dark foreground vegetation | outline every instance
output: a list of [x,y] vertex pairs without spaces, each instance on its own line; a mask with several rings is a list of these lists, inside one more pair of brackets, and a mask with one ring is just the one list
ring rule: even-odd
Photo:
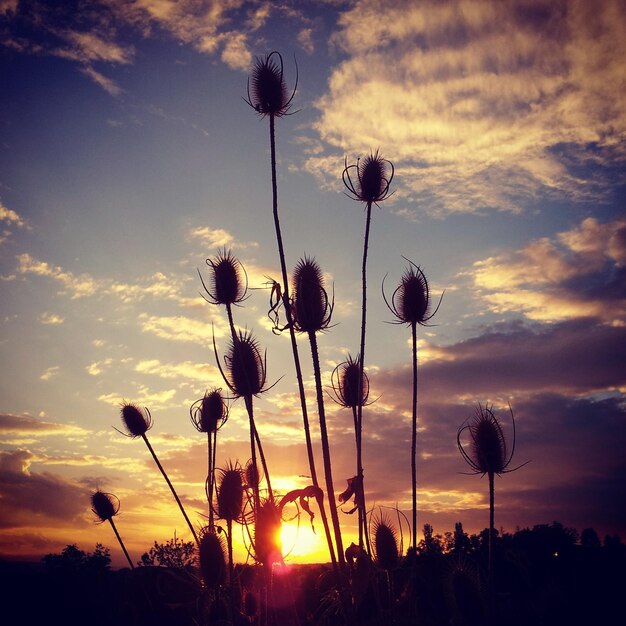
[[[368,625],[412,624],[426,626],[498,624],[503,626],[616,624],[624,613],[624,591],[626,587],[626,546],[615,536],[600,540],[593,529],[585,529],[580,536],[557,522],[498,536],[494,543],[494,605],[490,612],[487,583],[488,529],[477,535],[467,535],[458,523],[454,531],[435,536],[429,525],[416,553],[406,556],[387,572],[370,562],[353,562],[349,567],[354,612],[353,623]],[[15,624],[67,624],[157,626],[232,624],[346,624],[331,565],[291,565],[275,567],[268,593],[264,592],[263,569],[259,566],[236,566],[234,590],[224,587],[217,595],[203,584],[197,568],[194,545],[174,540],[164,544],[154,544],[134,569],[111,570],[109,550],[98,544],[93,552],[84,552],[72,544],[58,554],[48,554],[40,564],[0,562],[4,615],[13,615]]]

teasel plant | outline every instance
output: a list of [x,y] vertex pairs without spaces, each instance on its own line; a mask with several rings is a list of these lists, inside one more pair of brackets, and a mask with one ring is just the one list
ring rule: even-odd
[[[298,80],[297,62],[295,85],[289,94],[284,77],[283,59],[279,51],[272,51],[268,55],[256,59],[248,81],[247,98],[243,99],[252,107],[261,118],[269,118],[272,201],[272,211],[281,270],[282,284],[272,280],[272,296],[276,296],[277,303],[271,307],[283,305],[286,318],[285,328],[289,330],[296,377],[298,388],[311,480],[315,486],[319,486],[311,436],[306,397],[295,330],[293,323],[287,267],[278,210],[278,197],[276,163],[275,120],[292,114],[292,103],[297,90]],[[332,541],[327,541],[332,562],[336,563]],[[322,508],[320,512],[326,530],[328,526],[326,511]],[[338,557],[343,560],[343,554]]]
[[402,549],[399,545],[398,536],[398,532],[391,522],[388,516],[380,510],[377,514],[372,514],[370,526],[371,541],[373,546],[373,552],[374,562],[380,570],[384,572],[387,585],[387,605],[393,613],[394,601],[394,589],[392,572],[397,568],[400,562],[400,557],[402,553]]
[[142,411],[137,405],[130,403],[123,403],[121,409],[121,419],[127,433],[124,433],[115,427],[115,430],[128,437],[134,439],[141,437],[145,443],[162,475],[171,491],[188,526],[197,545],[199,543],[198,535],[190,520],[174,487],[148,439],[146,434],[152,426],[153,422],[150,411],[146,408]]
[[120,504],[119,499],[113,494],[104,492],[98,489],[91,496],[92,511],[98,518],[97,523],[109,522],[128,562],[131,569],[135,569],[132,561],[112,518],[119,514]]
[[222,537],[214,530],[205,527],[201,533],[198,548],[200,574],[206,587],[213,590],[216,596],[216,601],[219,601],[219,592],[226,580],[226,573],[227,569],[225,552]]
[[361,370],[359,355],[355,358],[348,354],[347,359],[336,366],[331,375],[331,391],[329,395],[336,403],[345,408],[350,408],[352,412],[355,432],[356,462],[356,475],[346,480],[348,484],[346,490],[339,495],[339,502],[347,502],[350,498],[354,498],[354,507],[345,513],[353,514],[357,510],[359,533],[359,549],[367,548],[367,552],[371,555],[371,549],[367,527],[367,515],[363,487],[363,471],[361,437],[361,432],[358,426],[358,407],[367,406],[369,395],[369,380],[366,373]]
[[[266,354],[261,355],[261,351],[258,342],[251,332],[246,330],[240,330],[232,337],[230,345],[224,357],[224,366],[223,368],[218,355],[214,334],[213,345],[217,365],[223,379],[235,398],[243,398],[249,418],[251,457],[252,466],[257,469],[257,447],[270,498],[272,494],[270,477],[260,438],[255,423],[253,398],[270,389],[274,386],[266,387]],[[254,486],[254,492],[255,508],[260,503],[259,486],[258,481]]]
[[227,528],[226,532],[228,553],[229,579],[231,586],[234,582],[233,541],[233,523],[243,523],[245,487],[243,471],[238,462],[233,463],[229,461],[225,467],[220,469],[217,487],[216,512],[218,518],[226,522]]
[[441,304],[443,292],[436,307],[432,310],[432,300],[429,284],[421,268],[407,258],[403,257],[409,264],[398,285],[389,299],[385,295],[383,279],[382,293],[385,303],[396,318],[395,323],[411,326],[412,338],[412,411],[411,465],[412,499],[412,548],[417,549],[417,436],[418,402],[418,353],[417,326],[430,326],[429,322],[437,312]]
[[[367,298],[367,259],[368,253],[372,205],[377,205],[388,198],[392,193],[390,186],[394,176],[394,167],[392,162],[382,157],[377,149],[375,152],[362,159],[357,159],[356,163],[349,165],[346,158],[342,178],[346,191],[347,196],[365,205],[366,217],[362,265],[362,308],[359,356],[359,370],[364,373],[365,363],[365,349]],[[358,446],[362,446],[362,418],[363,406],[360,402],[357,408],[357,438]]]
[[[344,564],[345,560],[341,530],[334,491],[330,447],[326,419],[317,337],[317,333],[326,331],[330,324],[335,300],[330,298],[325,288],[321,269],[315,259],[304,256],[297,264],[293,273],[291,310],[293,330],[307,335],[309,340],[313,365],[324,468],[325,479],[339,563]],[[335,556],[327,522],[323,517],[331,558],[334,562]]]
[[[495,489],[494,480],[496,475],[500,476],[517,470],[526,465],[528,461],[516,467],[510,468],[515,450],[516,438],[515,420],[510,404],[509,409],[512,422],[512,443],[509,449],[501,424],[493,412],[493,406],[479,404],[474,413],[457,431],[457,445],[462,457],[473,471],[466,473],[471,475],[479,474],[488,476],[489,484],[489,503],[488,574],[490,594],[493,594],[493,549],[495,498]],[[467,433],[470,445],[464,447],[462,439]]]
[[213,499],[217,443],[217,433],[226,422],[229,414],[228,404],[223,396],[221,388],[215,388],[206,392],[203,397],[192,404],[190,408],[190,416],[193,426],[201,433],[207,433],[207,446],[208,466],[205,487],[208,503],[208,525],[211,530],[214,526],[213,509],[211,505]]

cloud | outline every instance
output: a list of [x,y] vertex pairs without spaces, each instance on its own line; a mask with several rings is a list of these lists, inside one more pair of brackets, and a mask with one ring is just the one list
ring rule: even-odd
[[182,316],[157,316],[141,313],[139,317],[139,322],[143,332],[149,332],[161,338],[176,341],[199,343],[203,345],[212,345],[213,334],[217,338],[225,336],[228,325],[220,318],[215,318],[211,324],[204,321]]
[[112,96],[119,96],[123,91],[121,87],[116,82],[97,71],[92,66],[86,66],[81,69],[82,73],[89,77],[94,82]]
[[26,226],[26,222],[18,213],[11,209],[9,209],[0,201],[0,220],[16,226],[22,228]]
[[237,240],[230,232],[220,228],[214,229],[207,226],[193,227],[189,232],[189,237],[193,239],[199,239],[205,245],[212,248],[237,248],[242,249],[254,247],[258,247],[258,242],[242,242]]
[[220,382],[221,377],[216,367],[206,363],[205,364],[188,361],[177,363],[163,363],[157,359],[139,361],[135,367],[135,371],[141,373],[155,375],[161,378],[168,379],[190,379],[200,381],[210,386]]
[[157,299],[173,300],[182,303],[187,302],[181,294],[181,286],[182,282],[178,276],[171,274],[167,275],[161,272],[155,272],[152,276],[141,278],[136,284],[120,282],[105,278],[95,278],[87,273],[77,275],[58,266],[52,265],[47,262],[38,260],[27,253],[18,255],[18,265],[17,272],[24,275],[29,274],[50,278],[62,285],[61,294],[68,295],[72,299],[103,295],[114,296],[124,303],[141,302],[147,295]]
[[488,308],[496,313],[519,312],[530,319],[549,322],[584,317],[595,317],[606,322],[615,324],[626,323],[626,293],[623,288],[626,277],[626,219],[619,218],[611,222],[601,223],[596,218],[586,218],[578,227],[558,234],[555,239],[541,238],[514,252],[484,259],[475,263],[469,274]]
[[[583,2],[566,6],[546,0],[532,4],[516,0],[495,3],[458,1],[426,2],[360,0],[342,14],[332,43],[346,58],[332,70],[326,93],[315,104],[320,113],[315,128],[331,151],[354,156],[378,147],[397,165],[397,197],[430,214],[480,211],[487,208],[521,211],[522,200],[535,199],[538,194],[578,199],[601,198],[605,192],[605,171],[625,159],[626,110],[619,105],[626,83],[620,60],[626,53],[626,43],[619,33],[626,16],[624,5],[614,0],[595,2],[593,9]],[[334,159],[312,156],[305,167],[322,177],[336,178],[338,169],[328,169]],[[583,181],[575,172],[582,166],[592,166],[597,175]]]
[[36,473],[29,470],[34,456],[30,451],[21,449],[8,452],[0,452],[0,498],[3,503],[3,513],[0,524],[3,528],[47,526],[53,521],[64,520],[68,522],[79,519],[84,516],[89,496],[89,489],[84,485],[49,472]]
[[60,366],[50,366],[40,375],[40,380],[47,381],[57,376],[60,372]]
[[59,325],[64,323],[64,318],[57,314],[48,312],[44,312],[39,316],[39,320],[41,324],[48,325]]
[[34,441],[43,437],[54,436],[62,436],[74,439],[80,439],[85,437],[88,432],[82,427],[71,424],[63,424],[47,421],[27,415],[17,415],[6,413],[0,413],[0,442],[7,445],[17,445],[17,439],[23,445]]

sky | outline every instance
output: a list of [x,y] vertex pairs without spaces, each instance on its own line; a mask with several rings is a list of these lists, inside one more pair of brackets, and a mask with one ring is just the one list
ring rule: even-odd
[[[234,311],[236,325],[253,331],[267,357],[268,391],[255,400],[255,414],[275,489],[281,493],[311,483],[289,339],[271,332],[267,278],[281,276],[271,208],[268,122],[246,104],[248,74],[256,57],[280,50],[288,89],[298,80],[291,113],[276,123],[279,210],[288,267],[305,255],[316,257],[335,300],[331,329],[318,336],[325,388],[336,365],[359,350],[362,257],[365,222],[364,207],[343,194],[342,169],[377,149],[395,165],[392,196],[373,209],[369,247],[366,366],[374,402],[364,410],[364,463],[367,504],[395,518],[394,507],[410,516],[411,362],[410,328],[395,324],[381,293],[392,294],[410,260],[424,269],[435,302],[446,292],[431,326],[419,328],[418,524],[444,534],[459,520],[470,533],[488,526],[488,478],[470,475],[457,448],[456,432],[479,404],[492,406],[511,442],[510,404],[517,425],[514,464],[530,463],[496,480],[496,526],[508,531],[552,522],[626,536],[626,410],[626,64],[626,8],[620,0],[380,1],[273,2],[236,0],[94,0],[65,2],[0,1],[0,558],[36,560],[73,542],[88,552],[98,542],[111,547],[114,566],[125,564],[109,525],[96,525],[88,497],[97,488],[121,499],[116,524],[135,562],[156,541],[191,535],[143,442],[119,434],[121,401],[149,408],[154,421],[149,438],[197,528],[206,522],[206,441],[191,425],[188,408],[210,388],[226,387],[216,366],[212,335],[221,356],[228,347],[226,312],[202,299],[198,269],[207,277],[206,260],[225,247],[239,259],[248,273],[249,297]],[[335,490],[340,493],[356,470],[352,414],[326,398]],[[247,417],[240,399],[218,437],[218,467],[249,458]],[[306,518],[284,535],[289,562],[327,561],[318,515],[314,535]],[[308,342],[299,339],[311,422],[317,424],[313,373]],[[340,513],[345,545],[356,539],[356,519]],[[241,533],[236,535],[236,559],[246,559]],[[320,473],[319,427],[312,430]]]

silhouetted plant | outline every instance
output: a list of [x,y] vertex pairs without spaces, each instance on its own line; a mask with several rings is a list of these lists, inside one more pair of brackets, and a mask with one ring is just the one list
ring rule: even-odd
[[[305,257],[299,261],[293,273],[293,298],[292,307],[294,329],[308,335],[311,351],[314,373],[325,477],[339,563],[345,562],[342,538],[335,497],[332,474],[332,467],[325,413],[324,399],[316,333],[327,329],[332,318],[333,304],[325,289],[321,269],[315,260]],[[327,541],[332,544],[325,524],[327,532]],[[335,555],[331,552],[333,560]]]
[[[224,359],[226,369],[226,373],[220,362],[214,337],[213,344],[217,364],[221,374],[228,387],[236,398],[243,398],[249,418],[251,454],[252,463],[256,468],[257,462],[256,447],[258,447],[270,497],[272,493],[271,482],[260,439],[255,425],[253,405],[253,398],[266,390],[266,355],[261,356],[261,351],[257,341],[250,331],[239,331],[232,339]],[[259,503],[258,483],[255,487],[255,501]]]
[[[388,198],[391,192],[390,187],[394,174],[394,167],[392,163],[381,156],[378,150],[361,160],[360,157],[355,164],[348,165],[346,157],[342,178],[348,196],[357,201],[362,202],[366,205],[366,223],[364,241],[362,268],[362,310],[359,358],[359,370],[364,373],[367,299],[367,259],[371,218],[371,210],[372,204],[378,204]],[[357,410],[357,444],[360,448],[362,444],[362,414],[363,404],[359,403]],[[358,475],[363,479],[361,467]],[[360,377],[359,384],[363,383]]]
[[476,568],[471,562],[461,558],[454,558],[446,567],[443,575],[444,583],[444,593],[454,624],[461,626],[483,626],[486,622],[486,611],[483,586]]
[[131,569],[135,568],[113,520],[113,518],[119,513],[120,503],[119,499],[113,494],[107,493],[97,490],[91,495],[92,511],[98,518],[98,523],[109,522],[129,564]]
[[[488,560],[488,568],[491,590],[493,581],[493,546],[494,524],[494,477],[517,470],[527,463],[514,468],[510,468],[515,449],[516,438],[515,433],[515,422],[512,410],[509,406],[513,429],[512,445],[509,451],[502,427],[489,405],[483,407],[479,404],[473,416],[466,421],[459,429],[457,435],[457,442],[458,448],[463,458],[472,469],[471,474],[487,474],[489,481],[490,513]],[[469,435],[469,453],[464,447],[461,440],[465,430]]]
[[422,270],[410,260],[405,258],[410,265],[405,271],[398,286],[393,293],[389,302],[385,296],[383,279],[383,297],[387,306],[397,319],[396,323],[405,324],[411,327],[412,335],[412,363],[413,381],[412,420],[411,469],[412,479],[412,546],[417,548],[417,397],[418,385],[417,372],[418,364],[417,341],[417,325],[426,326],[435,314],[441,303],[441,298],[436,308],[432,312],[429,284]]
[[371,552],[367,527],[363,482],[361,432],[358,419],[358,407],[366,406],[369,395],[369,380],[365,372],[361,370],[359,356],[355,359],[348,355],[347,360],[336,366],[331,375],[332,399],[340,405],[352,410],[355,434],[356,458],[356,476],[347,479],[348,487],[339,497],[339,502],[346,502],[354,496],[354,508],[344,512],[351,514],[358,511],[359,547],[363,549],[365,540],[368,552]]
[[226,560],[223,542],[220,536],[207,528],[201,534],[199,545],[199,562],[201,575],[205,586],[216,591],[225,583],[226,577]]
[[242,521],[244,502],[244,484],[242,470],[237,462],[234,464],[230,462],[225,468],[220,469],[217,491],[217,517],[226,521],[227,527],[227,537],[229,572],[229,579],[233,584],[234,576],[232,529],[233,522],[237,522]]
[[136,404],[128,403],[124,403],[121,408],[121,418],[123,423],[127,430],[126,436],[133,438],[142,437],[155,462],[171,491],[192,534],[197,544],[198,538],[195,530],[189,519],[180,499],[169,478],[152,447],[145,433],[152,427],[152,417],[150,411],[145,407],[143,412]]
[[[291,105],[297,89],[298,77],[296,63],[296,81],[290,96],[283,76],[283,60],[279,51],[274,51],[262,58],[257,58],[248,81],[248,97],[246,101],[260,116],[269,118],[270,134],[270,153],[272,200],[272,211],[283,284],[273,283],[272,294],[276,294],[278,302],[272,308],[282,301],[286,318],[286,326],[289,330],[297,382],[307,450],[307,454],[312,481],[315,486],[319,486],[311,437],[306,397],[293,320],[289,290],[289,282],[278,210],[278,201],[276,163],[275,119],[290,114]],[[334,548],[329,533],[326,512],[324,508],[320,511],[327,537],[327,541],[332,562],[336,563]]]
[[208,466],[205,489],[209,505],[209,527],[213,529],[213,511],[211,505],[213,498],[215,475],[216,450],[217,442],[217,431],[227,422],[229,411],[228,405],[218,387],[206,392],[202,399],[193,403],[190,408],[190,417],[193,425],[199,432],[207,434]]

